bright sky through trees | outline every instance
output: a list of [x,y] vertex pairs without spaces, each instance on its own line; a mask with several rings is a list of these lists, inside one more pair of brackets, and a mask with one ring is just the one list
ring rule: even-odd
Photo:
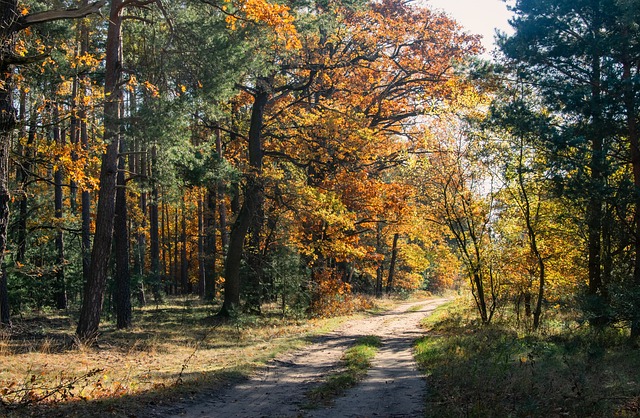
[[442,9],[466,28],[469,32],[482,35],[483,39],[482,41],[488,54],[494,49],[494,37],[496,29],[510,33],[512,32],[510,27],[508,21],[512,14],[507,8],[507,4],[502,0],[429,0],[426,2],[437,9]]

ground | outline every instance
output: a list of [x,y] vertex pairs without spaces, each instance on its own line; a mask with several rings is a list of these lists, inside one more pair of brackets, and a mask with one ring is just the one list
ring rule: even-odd
[[[181,404],[148,411],[148,417],[311,417],[315,418],[334,417],[413,417],[424,415],[425,379],[417,369],[413,356],[413,342],[424,333],[419,326],[421,320],[448,299],[442,298],[434,298],[423,301],[403,303],[391,310],[382,314],[348,322],[333,332],[318,338],[314,343],[298,351],[278,356],[246,381],[227,385],[224,389],[209,393],[204,393]],[[372,335],[380,337],[382,344],[365,379],[329,404],[312,407],[308,396],[309,391],[323,382],[323,378],[341,367],[340,360],[345,350],[354,344],[359,337]]]

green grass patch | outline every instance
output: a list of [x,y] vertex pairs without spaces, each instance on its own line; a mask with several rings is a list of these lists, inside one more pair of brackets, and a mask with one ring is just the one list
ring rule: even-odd
[[416,359],[427,376],[427,417],[460,417],[518,416],[539,417],[556,416],[589,417],[618,416],[640,416],[640,351],[630,346],[619,331],[613,329],[598,333],[582,328],[571,331],[567,328],[554,334],[524,334],[505,322],[481,327],[475,319],[475,312],[451,304],[440,309],[423,323],[430,334],[416,342]]
[[321,404],[328,404],[334,399],[342,394],[349,388],[354,386],[366,376],[367,371],[381,344],[380,338],[376,336],[365,336],[358,339],[354,345],[346,350],[342,358],[343,366],[341,370],[328,376],[322,384],[308,392],[307,396],[310,401],[309,408],[313,408]]

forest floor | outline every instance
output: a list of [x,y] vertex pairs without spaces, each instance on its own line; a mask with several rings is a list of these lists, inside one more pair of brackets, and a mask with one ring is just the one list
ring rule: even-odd
[[[424,376],[417,369],[413,356],[413,344],[424,332],[420,327],[420,321],[449,299],[443,298],[432,298],[424,301],[404,303],[387,312],[374,316],[347,322],[329,334],[318,337],[314,343],[300,350],[278,356],[249,379],[238,384],[231,384],[223,390],[210,393],[203,393],[186,402],[172,407],[149,411],[149,416],[158,417],[311,417],[317,418],[334,417],[415,417],[424,415],[424,398],[426,387]],[[309,396],[311,392],[343,367],[341,360],[345,351],[364,336],[378,336],[382,344],[365,378],[342,395],[319,404],[311,402]]]
[[[423,295],[412,296],[411,301],[385,298],[369,302],[374,307],[367,312],[326,319],[310,319],[283,312],[276,306],[266,306],[262,316],[242,315],[230,321],[221,321],[215,317],[216,307],[188,297],[169,298],[162,304],[135,309],[133,329],[117,330],[112,319],[106,317],[97,340],[81,344],[74,336],[76,312],[38,312],[15,318],[13,328],[0,330],[0,417],[143,417],[185,416],[190,417],[223,416],[341,416],[412,416],[423,408],[425,380],[416,371],[412,355],[412,342],[421,335],[418,322],[446,299]],[[354,353],[360,370],[353,371],[345,353]],[[370,357],[359,358],[361,347],[375,358],[370,365]],[[392,402],[401,398],[404,409]]]

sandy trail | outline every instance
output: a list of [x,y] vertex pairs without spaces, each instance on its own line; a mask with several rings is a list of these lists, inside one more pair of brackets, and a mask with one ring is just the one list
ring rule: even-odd
[[[331,333],[317,338],[315,343],[295,352],[279,356],[246,381],[201,397],[189,404],[177,405],[169,410],[157,411],[150,416],[199,418],[204,417],[216,418],[227,417],[307,417],[311,418],[358,417],[418,417],[424,415],[425,380],[417,370],[412,353],[412,342],[423,334],[419,327],[420,320],[428,315],[438,306],[448,300],[443,298],[434,298],[418,302],[404,303],[385,313],[347,323]],[[332,406],[309,410],[303,407],[309,402],[304,394],[321,382],[323,377],[339,367],[339,361],[344,351],[360,337],[367,335],[375,335],[381,338],[382,344],[365,379],[334,402]]]

